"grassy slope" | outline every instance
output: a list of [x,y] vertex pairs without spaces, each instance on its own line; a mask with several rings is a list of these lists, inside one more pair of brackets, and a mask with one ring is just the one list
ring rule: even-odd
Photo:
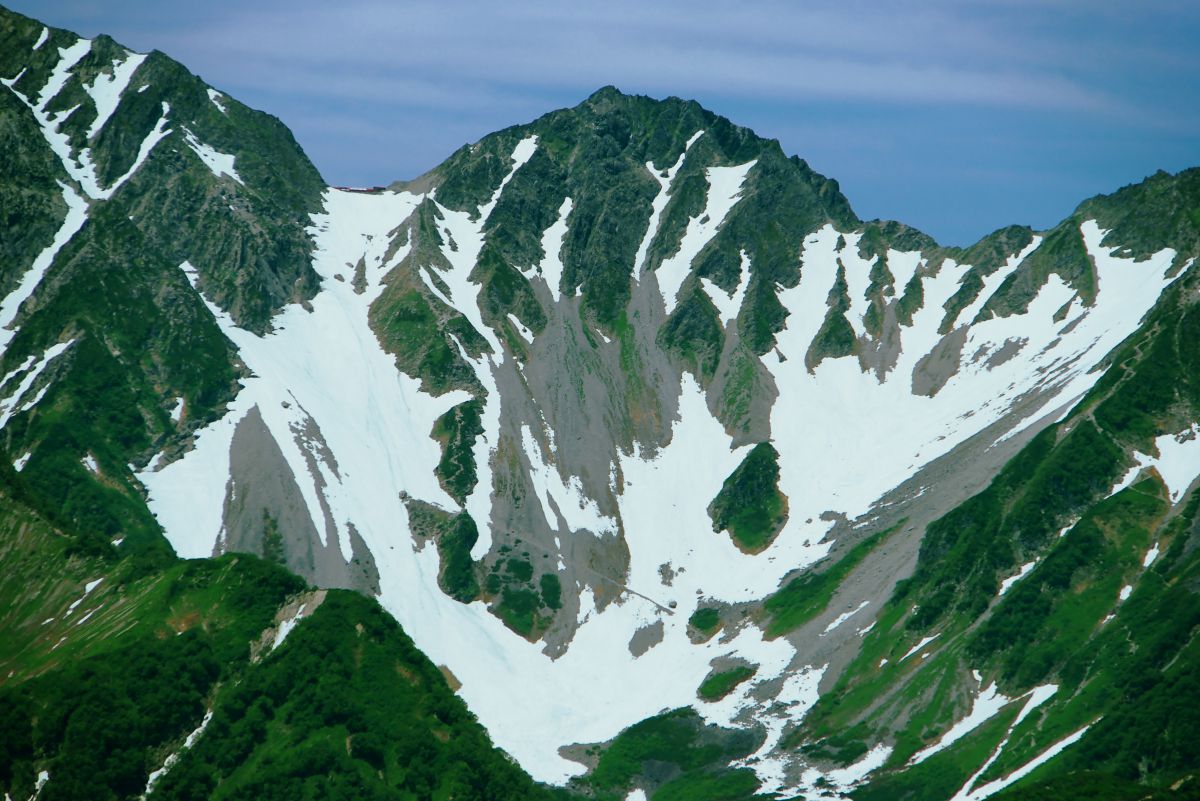
[[[0,790],[27,798],[39,770],[51,775],[40,799],[130,798],[142,793],[148,776],[212,708],[210,728],[154,792],[158,798],[300,798],[314,793],[325,798],[430,798],[532,799],[553,797],[492,746],[486,734],[437,670],[375,601],[347,592],[332,592],[310,617],[302,620],[280,648],[254,664],[250,650],[286,600],[304,588],[301,579],[255,557],[231,555],[214,560],[172,561],[160,569],[145,570],[134,558],[81,554],[70,539],[12,498],[2,498],[0,618]],[[85,596],[84,584],[102,578]]]
[[[114,554],[88,555],[74,541],[6,492],[0,502],[5,535],[2,540],[4,570],[0,576],[0,672],[0,714],[8,725],[0,726],[0,782],[16,797],[28,797],[37,769],[52,774],[41,798],[126,797],[144,788],[147,773],[161,760],[160,750],[196,725],[216,684],[237,677],[247,664],[250,643],[268,626],[285,598],[303,588],[302,580],[251,556],[171,563],[162,569],[148,569],[135,558],[117,559]],[[102,580],[85,594],[85,583]]]
[[207,797],[216,799],[379,798],[549,799],[555,793],[537,786],[496,748],[459,698],[449,690],[440,671],[418,651],[396,622],[374,602],[349,592],[336,591],[288,637],[284,644],[221,696],[209,730],[165,780],[157,796],[164,799]]

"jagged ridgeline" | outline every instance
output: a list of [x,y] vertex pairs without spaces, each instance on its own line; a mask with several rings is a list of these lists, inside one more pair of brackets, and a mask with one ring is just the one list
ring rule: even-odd
[[900,222],[859,220],[836,184],[766,140],[688,101],[633,97],[605,87],[578,105],[481,138],[418,179],[375,191],[328,188],[280,121],[244,106],[160,53],[134,54],[104,36],[88,40],[0,9],[0,446],[0,784],[13,797],[268,797],[718,799],[783,796],[921,799],[1049,798],[1072,786],[1109,798],[1183,798],[1195,793],[1198,604],[1194,480],[1200,472],[1196,256],[1200,254],[1200,171],[1166,174],[1086,202],[1051,231],[1006,227],[968,248],[947,248]]

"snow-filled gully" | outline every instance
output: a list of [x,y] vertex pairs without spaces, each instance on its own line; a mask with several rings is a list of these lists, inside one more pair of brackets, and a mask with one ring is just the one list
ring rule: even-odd
[[[348,561],[351,524],[368,546],[378,567],[381,601],[433,661],[449,668],[462,684],[460,694],[499,744],[539,781],[562,782],[585,769],[558,752],[566,744],[606,741],[630,724],[668,708],[694,705],[708,721],[732,726],[750,708],[769,731],[766,745],[746,761],[770,789],[784,790],[786,764],[772,750],[787,723],[799,719],[814,704],[823,664],[796,669],[796,649],[784,638],[769,640],[752,624],[697,645],[688,638],[687,619],[703,600],[752,601],[768,595],[791,569],[820,560],[831,548],[821,514],[833,507],[854,519],[920,467],[1005,415],[1015,399],[1049,379],[1062,399],[1082,392],[1098,378],[1086,371],[1134,328],[1167,283],[1168,250],[1135,267],[1100,248],[1103,231],[1086,222],[1082,233],[1099,269],[1100,298],[1092,309],[1074,309],[1063,324],[1050,321],[1074,294],[1053,276],[1026,314],[972,325],[961,369],[933,398],[912,394],[910,377],[915,363],[937,343],[943,303],[955,291],[967,268],[948,261],[939,274],[924,279],[926,305],[903,330],[900,362],[882,381],[850,359],[828,360],[809,373],[802,358],[821,318],[839,258],[860,284],[870,266],[857,257],[857,237],[825,227],[806,241],[802,281],[780,295],[792,314],[778,341],[787,363],[765,358],[781,392],[772,429],[781,458],[781,486],[791,505],[791,521],[772,546],[757,556],[742,554],[727,536],[694,536],[712,530],[706,507],[750,447],[732,448],[721,423],[710,414],[703,391],[685,373],[671,442],[651,458],[637,450],[619,457],[619,508],[630,556],[628,587],[659,588],[675,613],[631,593],[599,612],[585,590],[578,628],[566,652],[554,659],[504,627],[482,602],[457,603],[439,590],[437,549],[414,547],[401,494],[457,510],[434,476],[441,449],[429,435],[435,419],[470,396],[457,390],[435,398],[397,369],[367,324],[368,308],[383,289],[383,277],[409,253],[407,244],[388,258],[389,233],[424,199],[405,192],[358,193],[330,189],[310,231],[316,243],[314,266],[324,282],[310,309],[289,305],[274,319],[274,331],[261,337],[240,329],[217,306],[208,306],[252,373],[225,416],[199,432],[194,449],[175,462],[140,472],[154,511],[180,556],[208,556],[219,542],[234,427],[256,406],[296,478],[313,521],[324,520],[323,504],[332,511],[334,535]],[[461,311],[494,350],[471,363],[487,394],[476,455],[480,483],[465,504],[481,528],[476,559],[491,548],[491,456],[500,429],[500,404],[494,372],[506,357],[495,332],[484,325],[470,273],[483,244],[483,227],[510,177],[531,157],[538,143],[533,136],[516,145],[512,170],[477,216],[438,207],[456,249],[444,251],[450,268],[436,273],[448,295],[423,272],[428,289]],[[595,529],[607,520],[572,481],[542,459],[534,435],[525,434],[538,504],[571,507]],[[758,667],[756,675],[718,703],[698,703],[695,692],[716,657],[737,657]],[[711,220],[721,221],[735,204],[752,164],[709,170]],[[332,457],[312,476],[301,430],[314,420]],[[969,356],[1020,336],[1025,342],[1018,355],[989,370]],[[625,645],[635,631],[662,623],[663,639],[636,658]],[[659,270],[667,307],[691,265],[670,263]],[[848,788],[888,756],[873,751],[833,784]],[[333,277],[364,257],[367,289],[363,294]],[[699,252],[717,227],[692,221],[686,251]],[[767,704],[751,698],[756,685],[782,678],[783,693]],[[890,254],[893,273],[916,274],[920,254]],[[664,175],[652,214],[658,215],[683,156]],[[572,204],[566,200],[546,239],[561,240]],[[900,414],[912,424],[885,431],[862,424]],[[809,458],[812,453],[858,452],[853,464]],[[671,587],[664,587],[659,568],[669,562],[677,571]],[[542,271],[557,294],[561,263]],[[851,305],[851,325],[861,329],[864,304]],[[733,304],[721,309],[726,321],[737,313]],[[745,258],[743,281],[754,268]]]

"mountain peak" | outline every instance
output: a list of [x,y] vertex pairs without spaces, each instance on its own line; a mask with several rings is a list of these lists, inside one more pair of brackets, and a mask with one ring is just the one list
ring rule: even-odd
[[[701,258],[708,265],[701,270],[722,286],[735,286],[743,245],[761,280],[795,283],[802,239],[828,222],[849,230],[860,223],[836,183],[814,172],[802,159],[786,159],[777,141],[767,140],[690,100],[623,94],[614,87],[603,87],[577,106],[553,111],[528,124],[506,128],[456,152],[436,170],[438,202],[470,213],[484,206],[512,168],[511,154],[521,140],[537,140],[531,156],[512,176],[488,221],[500,254],[510,265],[534,265],[543,255],[539,233],[552,223],[560,205],[570,197],[573,210],[565,246],[563,279],[581,292],[585,310],[607,329],[616,323],[641,264],[633,265],[639,240],[647,236],[646,269],[653,270],[676,246],[692,215],[702,215],[710,177],[738,167],[746,170],[734,209]],[[755,350],[768,349],[779,317],[769,314],[749,337]],[[646,232],[655,195],[664,203],[660,230]],[[669,172],[673,175],[671,192],[663,189],[661,181]]]
[[605,101],[612,102],[631,97],[631,95],[627,95],[614,85],[610,84],[601,87],[588,96],[584,102],[589,103],[597,103]]

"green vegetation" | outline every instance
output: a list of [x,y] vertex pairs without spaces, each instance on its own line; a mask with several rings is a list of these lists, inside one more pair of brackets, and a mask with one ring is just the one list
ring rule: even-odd
[[[344,591],[331,591],[278,648],[253,661],[262,633],[272,625],[278,610],[304,588],[304,582],[277,566],[247,555],[174,562],[158,572],[138,571],[135,560],[65,555],[70,544],[33,515],[9,504],[0,517],[0,550],[6,570],[0,580],[0,667],[8,678],[0,692],[0,791],[22,798],[31,797],[38,770],[51,774],[39,799],[132,798],[142,793],[148,776],[212,712],[204,733],[154,789],[157,798],[427,798],[548,799],[566,795],[536,785],[493,745],[439,672],[375,601]],[[63,613],[95,576],[103,579],[73,616]]]
[[474,521],[466,511],[455,515],[451,524],[437,540],[437,544],[442,566],[439,582],[443,590],[452,597],[465,603],[475,599],[479,594],[479,588],[475,573],[475,566],[470,554],[478,538],[478,530]]
[[[804,742],[798,750],[813,759],[831,761],[842,766],[852,764],[867,753],[868,747],[865,740],[871,733],[863,723],[852,728],[813,742]],[[796,742],[788,744],[793,747]]]
[[162,799],[210,798],[214,799],[375,798],[450,798],[527,799],[551,798],[552,793],[533,784],[508,758],[494,748],[463,702],[450,692],[437,668],[418,651],[399,625],[374,602],[345,591],[331,591],[325,602],[291,634],[281,648],[221,695],[207,732],[166,777],[155,794]]
[[1056,274],[1069,286],[1078,291],[1083,302],[1088,305],[1094,302],[1097,290],[1094,266],[1086,251],[1079,226],[1082,220],[1072,216],[1047,233],[1036,250],[1027,257],[1021,269],[1011,274],[985,304],[979,315],[985,319],[994,315],[1003,317],[1023,312],[1052,274]]
[[[272,653],[259,641],[281,607],[307,588],[283,569],[286,532],[264,511],[260,554],[185,562],[174,559],[132,473],[158,452],[176,453],[196,429],[223,413],[245,375],[236,353],[178,266],[185,258],[197,267],[202,291],[248,329],[262,334],[283,304],[309,300],[318,289],[307,231],[325,185],[282,124],[227,97],[218,111],[200,80],[160,53],[150,53],[113,121],[88,145],[103,184],[126,171],[169,102],[173,133],[111,201],[90,205],[88,219],[21,314],[0,365],[5,374],[59,342],[73,343],[39,378],[40,403],[6,421],[0,491],[0,791],[26,799],[41,769],[51,776],[39,799],[131,797],[212,709],[210,727],[158,788],[162,798],[549,798],[558,794],[535,785],[499,751],[391,618],[370,600],[336,591]],[[889,764],[857,798],[945,799],[995,751],[1017,716],[1017,703],[939,755],[909,769],[906,760],[964,712],[967,676],[977,668],[1014,698],[1034,684],[1055,682],[1060,692],[1019,726],[982,780],[1008,774],[1069,733],[1090,726],[1084,739],[1002,797],[1173,798],[1195,794],[1200,665],[1200,500],[1174,507],[1153,475],[1107,499],[1108,488],[1133,464],[1127,454],[1193,422],[1200,410],[1200,316],[1195,275],[1185,275],[1123,348],[1075,414],[1033,439],[987,488],[928,526],[914,576],[901,584],[844,674],[786,741],[814,760],[847,765],[883,738],[896,745]],[[460,149],[431,179],[441,203],[474,212],[509,172],[515,142],[537,133],[540,145],[487,218],[484,247],[474,273],[485,318],[520,351],[506,314],[541,332],[547,316],[524,272],[543,258],[541,235],[572,197],[561,288],[582,287],[584,328],[575,335],[601,355],[568,365],[569,392],[604,358],[592,325],[618,338],[619,369],[601,377],[625,403],[617,428],[660,427],[656,364],[630,300],[632,261],[659,184],[648,172],[674,163],[694,131],[706,130],[683,164],[649,253],[649,270],[677,249],[683,230],[704,207],[706,167],[754,162],[738,202],[693,269],[725,289],[737,285],[744,251],[753,264],[736,346],[719,376],[726,337],[712,306],[692,283],[655,337],[673,363],[720,390],[722,422],[749,438],[751,399],[770,384],[754,354],[768,354],[787,317],[776,292],[797,283],[803,238],[828,221],[845,230],[861,227],[837,186],[769,142],[687,101],[630,97],[606,87],[581,104]],[[445,264],[436,206],[428,200],[393,231],[388,260],[406,242],[413,248],[372,307],[370,323],[401,368],[435,394],[463,388],[476,394],[436,421],[441,486],[460,503],[475,489],[482,390],[468,361],[489,350],[478,330],[426,289]],[[984,316],[1021,310],[1053,274],[1091,301],[1097,285],[1078,227],[1094,217],[1128,256],[1175,248],[1177,268],[1200,253],[1200,169],[1152,179],[1080,205],[987,305]],[[577,786],[597,801],[620,799],[637,784],[659,801],[746,798],[758,789],[753,773],[727,766],[758,748],[761,730],[721,731],[682,709],[635,724],[593,755],[596,769]],[[464,603],[483,597],[509,628],[531,639],[544,632],[564,602],[561,581],[539,554],[505,552],[485,566],[471,560],[477,521],[410,501],[410,522],[419,542],[439,549],[441,589]],[[7,293],[56,231],[65,211],[57,181],[69,180],[15,94],[0,89],[0,293]],[[883,335],[889,301],[903,325],[924,301],[920,275],[896,288],[888,248],[926,251],[928,272],[944,257],[974,265],[946,306],[945,331],[1006,259],[1032,241],[1029,228],[1004,228],[968,249],[943,248],[899,223],[864,223],[859,254],[872,262],[865,327]],[[750,553],[767,548],[787,518],[776,451],[765,441],[752,449],[709,507],[714,525]],[[888,534],[882,531],[785,585],[763,603],[769,636],[780,636],[826,611],[838,588]],[[0,70],[26,95],[44,86],[68,34],[52,30],[47,46],[32,50],[41,24],[0,10]],[[85,88],[121,50],[101,35],[52,103],[64,134],[79,148],[97,111]],[[857,352],[842,269],[807,364]],[[235,156],[243,183],[213,176],[182,142],[184,120],[200,140]],[[697,694],[720,699],[755,673],[742,666],[707,676]],[[717,632],[722,613],[706,606],[689,619],[693,635]],[[1037,568],[1000,598],[998,581],[1029,560]],[[932,632],[941,635],[926,659],[897,657]],[[1140,561],[1152,542],[1164,550],[1151,568]],[[187,419],[171,419],[175,399],[186,401]]]
[[[229,312],[239,324],[260,333],[268,328],[270,315],[285,303],[312,297],[319,285],[310,263],[309,214],[319,210],[325,183],[280,120],[227,99],[227,114],[218,110],[209,99],[203,81],[159,51],[150,52],[134,78],[146,91],[125,93],[117,111],[94,139],[87,141],[87,130],[96,117],[96,106],[83,87],[125,52],[110,37],[98,36],[49,106],[56,112],[78,107],[60,121],[73,149],[87,147],[102,185],[108,186],[133,165],[143,141],[162,116],[162,102],[170,103],[172,121],[187,121],[188,130],[218,150],[235,156],[241,183],[215,177],[183,142],[186,133],[176,124],[167,144],[156,148],[138,171],[106,204],[145,239],[140,258],[151,252],[174,269],[186,259],[198,269],[209,296]],[[9,213],[35,223],[15,237],[5,241],[22,244],[23,257],[4,264],[30,264],[33,255],[25,247],[40,236],[43,224],[34,222],[46,208],[41,192],[61,196],[55,180],[69,180],[38,134],[31,131],[32,118],[14,95],[6,91],[0,105],[0,116],[30,133],[21,144],[4,148],[12,155],[3,174],[22,187]],[[57,30],[50,35],[52,45],[32,51],[31,44],[41,33],[42,25],[5,10],[0,26],[4,43],[0,71],[7,76],[25,72],[15,88],[27,96],[37,96],[59,58],[57,49],[75,38]],[[39,149],[43,155],[35,158],[26,150]]]
[[[0,625],[0,648],[8,681],[0,691],[0,766],[0,789],[20,797],[30,797],[38,769],[52,774],[40,798],[131,797],[141,792],[164,747],[195,727],[216,687],[238,676],[248,663],[249,645],[266,628],[285,599],[303,588],[302,581],[278,567],[245,555],[175,564],[163,572],[139,576],[131,559],[110,567],[97,558],[64,561],[62,543],[34,517],[10,507],[4,519],[22,519],[24,536],[19,549],[5,554],[8,570],[0,584],[7,611]],[[73,617],[61,614],[68,599],[80,596],[82,581],[72,575],[91,575],[106,567],[112,571]],[[59,612],[49,627],[41,623],[47,612]],[[49,576],[41,573],[55,564],[62,566]]]
[[[164,406],[163,397],[186,397],[190,422],[200,425],[211,420],[234,393],[238,372],[233,368],[234,352],[178,268],[144,249],[145,240],[117,208],[106,204],[91,211],[91,220],[60,253],[55,268],[56,281],[43,284],[36,304],[26,304],[20,328],[4,354],[2,367],[6,372],[61,341],[75,341],[47,370],[48,392],[34,409],[10,422],[8,446],[14,450],[24,445],[37,452],[23,471],[12,478],[30,494],[32,504],[94,553],[123,532],[138,549],[159,541],[156,524],[148,512],[127,464],[141,462],[147,452],[178,438],[177,427]],[[79,454],[91,453],[103,468],[104,481],[79,464]]]
[[674,355],[684,367],[692,372],[701,386],[707,386],[716,372],[724,344],[725,337],[716,309],[697,283],[692,285],[690,289],[684,291],[678,305],[664,323],[658,334],[658,342],[665,351]]
[[481,420],[482,404],[477,400],[471,400],[453,407],[436,421],[432,433],[433,438],[442,443],[443,455],[436,469],[439,481],[448,494],[461,504],[465,503],[466,498],[472,493],[477,481],[476,467],[473,447],[476,440],[484,431]]
[[756,396],[768,392],[764,379],[765,369],[761,361],[743,344],[739,342],[732,349],[723,375],[724,385],[721,389],[721,400],[717,410],[718,417],[728,430],[747,432],[756,421],[752,419],[753,404]]
[[914,316],[924,305],[924,299],[923,278],[919,269],[903,288],[903,292],[895,307],[897,321],[902,325],[909,326],[913,323]]
[[483,390],[471,366],[464,359],[459,347],[471,358],[477,358],[492,348],[461,313],[449,307],[429,291],[418,272],[447,292],[440,275],[449,265],[441,249],[445,243],[440,230],[442,219],[434,202],[427,198],[417,208],[407,222],[396,230],[391,247],[397,248],[399,242],[407,240],[411,246],[409,253],[390,274],[382,292],[372,304],[369,313],[369,324],[386,350],[395,356],[398,370],[421,380],[423,389],[437,396],[453,389],[462,389],[478,396]]
[[707,773],[686,773],[662,786],[653,795],[654,801],[745,801],[753,797],[760,785],[753,770],[742,768],[713,774]]
[[519,318],[535,335],[541,333],[546,323],[545,313],[525,276],[504,259],[497,247],[485,246],[471,275],[471,280],[481,283],[480,300],[485,322],[495,325],[510,313]]
[[1183,286],[1173,285],[1164,295],[1164,302],[1152,315],[1143,334],[1126,346],[1092,392],[1101,398],[1095,409],[1096,422],[1109,434],[1146,449],[1164,420],[1172,419],[1182,405],[1186,408],[1200,408],[1200,378],[1195,371],[1200,364],[1200,346],[1194,338],[1200,331],[1200,307],[1184,302]]
[[517,581],[523,583],[527,583],[531,581],[533,574],[533,569],[532,565],[527,558],[519,558],[513,557],[505,560],[505,571]]
[[910,628],[924,629],[952,609],[961,609],[972,618],[984,612],[998,591],[998,574],[1016,566],[1018,553],[1046,546],[1068,516],[1083,509],[1098,493],[1111,486],[1123,468],[1124,455],[1092,422],[1080,421],[1056,444],[1057,427],[1046,429],[1009,462],[989,487],[929,526],[921,547],[920,561],[914,577],[897,589],[898,597],[911,596],[918,586],[929,590],[917,613],[909,619]]
[[821,572],[808,571],[794,579],[764,601],[764,609],[771,616],[766,630],[769,637],[777,637],[803,625],[821,613],[828,605],[836,590],[855,567],[879,544],[904,522],[893,527],[876,533],[857,544],[838,561]]
[[409,498],[405,500],[409,518],[409,525],[413,535],[422,540],[434,539],[438,550],[441,568],[438,579],[440,588],[449,596],[467,604],[480,596],[476,565],[470,554],[478,538],[478,528],[468,512],[453,514],[427,503]]
[[[566,177],[563,164],[545,147],[539,147],[519,171],[520,180],[511,180],[486,222],[485,233],[490,247],[508,264],[523,269],[540,264],[544,256],[541,239],[543,232],[553,224],[566,195],[563,183]],[[495,158],[483,158],[503,167],[504,174],[511,168],[510,154],[517,140],[515,136],[498,137],[494,145]],[[439,189],[438,199],[456,208],[463,208],[467,200],[455,197],[454,191],[461,179],[447,170],[447,179]],[[502,173],[495,184],[480,182],[494,189],[502,178]]]
[[959,288],[944,306],[946,312],[938,331],[943,334],[948,333],[954,324],[969,324],[975,321],[957,319],[962,310],[976,300],[984,285],[984,278],[996,272],[1011,257],[1019,253],[1033,241],[1033,231],[1025,226],[1011,226],[995,231],[968,248],[945,248],[945,257],[952,258],[959,263],[972,266],[961,282]]
[[372,329],[377,332],[385,348],[396,357],[398,369],[422,380],[423,389],[434,394],[457,388],[479,391],[478,382],[471,367],[464,361],[447,335],[454,332],[466,348],[478,350],[482,348],[480,335],[460,316],[450,316],[442,323],[430,300],[414,287],[405,287],[400,280],[388,286],[372,305],[369,320]]
[[889,299],[895,295],[894,283],[895,279],[887,265],[886,253],[878,257],[871,265],[869,276],[869,284],[865,294],[869,301],[869,306],[863,318],[865,331],[871,336],[877,338],[883,336],[884,310]]
[[[160,120],[164,103],[200,140],[236,157],[241,183],[216,177],[184,143],[180,124],[110,200],[89,205],[87,222],[58,255],[50,274],[19,318],[20,330],[4,352],[4,372],[60,342],[74,342],[46,371],[41,403],[6,426],[6,449],[33,454],[25,470],[5,482],[74,541],[78,554],[107,555],[112,540],[123,539],[122,552],[150,571],[166,565],[171,557],[128,466],[142,466],[156,451],[170,450],[225,409],[243,374],[235,352],[178,266],[187,259],[198,271],[204,292],[250,331],[265,332],[272,314],[286,303],[311,298],[319,285],[310,263],[309,214],[320,210],[323,181],[280,121],[225,98],[226,112],[216,109],[199,79],[161,53],[149,53],[133,81],[146,91],[125,93],[117,111],[94,139],[84,141],[97,109],[84,88],[125,51],[108,37],[98,36],[52,102],[62,119],[73,148],[86,146],[105,187],[131,167],[146,136]],[[7,133],[0,157],[6,236],[0,247],[0,288],[6,293],[48,241],[65,214],[58,182],[71,183],[18,98],[6,89],[0,99],[0,131]],[[65,32],[50,31],[50,45],[33,51],[31,44],[43,33],[41,24],[4,10],[0,15],[0,65],[5,75],[23,73],[18,91],[35,97],[59,58],[58,48],[74,38]],[[178,424],[169,414],[176,398],[186,401],[188,420]],[[86,452],[102,467],[98,477],[78,464]]]
[[539,582],[542,604],[551,610],[557,611],[561,606],[561,584],[558,575],[553,573],[545,573],[540,577]]
[[[776,141],[761,144],[755,166],[748,175],[742,200],[731,211],[718,234],[698,257],[698,273],[710,277],[723,287],[734,287],[743,249],[754,267],[743,311],[739,318],[739,330],[746,343],[756,354],[763,355],[774,347],[774,334],[782,329],[787,314],[776,294],[776,286],[794,286],[799,278],[799,257],[805,236],[828,222],[843,230],[852,230],[860,224],[836,182],[814,172],[803,159],[784,155]],[[748,152],[731,163],[743,163],[750,157]]]
[[532,638],[540,622],[537,613],[542,600],[537,591],[523,586],[507,585],[502,589],[499,599],[493,610],[510,629],[528,638]]
[[751,553],[762,551],[772,542],[787,521],[787,499],[778,489],[779,472],[778,453],[770,443],[764,442],[754,446],[742,462],[724,482],[721,490],[708,507],[715,533],[726,529],[741,550]]
[[694,612],[689,619],[689,625],[698,631],[704,633],[710,633],[716,630],[720,623],[720,618],[719,609],[715,607],[701,607]]
[[[1197,724],[1196,705],[1186,700],[1200,697],[1200,644],[1193,635],[1200,623],[1200,604],[1195,589],[1200,578],[1200,557],[1196,524],[1200,497],[1195,495],[1165,529],[1155,534],[1173,538],[1165,559],[1161,556],[1138,584],[1132,596],[1122,604],[1118,617],[1069,659],[1059,675],[1073,686],[1090,677],[1091,704],[1101,705],[1110,699],[1121,699],[1096,722],[1081,742],[1061,758],[1061,770],[1084,771],[1100,769],[1127,781],[1153,780],[1167,785],[1194,771],[1199,756],[1196,739],[1189,734]],[[1144,532],[1135,531],[1136,521],[1126,514],[1121,522],[1127,539],[1142,534],[1134,543],[1133,561],[1145,545]],[[1113,499],[1138,494],[1134,486]],[[1108,587],[1114,592],[1118,581],[1112,580]]]
[[753,353],[760,356],[770,352],[775,344],[775,334],[783,330],[786,319],[789,313],[778,298],[775,287],[764,279],[756,272],[751,277],[743,310],[752,309],[753,313],[740,313],[737,321],[739,332],[743,341]]
[[[105,127],[94,148],[103,181],[112,179],[131,165],[143,137],[158,123],[162,101],[170,102],[172,118],[190,120],[188,128],[203,142],[235,156],[241,184],[216,178],[186,146],[159,148],[111,203],[120,201],[146,238],[146,247],[176,266],[187,259],[197,268],[208,297],[229,311],[237,323],[259,333],[268,329],[271,315],[285,303],[313,297],[320,283],[310,264],[309,213],[319,211],[324,182],[284,126],[274,118],[230,101],[228,114],[221,113],[209,100],[203,82],[161,53],[152,53],[137,73],[150,89],[124,96],[119,114]],[[174,134],[181,142],[185,133],[177,128]],[[241,213],[229,213],[231,204]]]
[[493,602],[490,610],[511,629],[522,636],[531,639],[538,637],[552,623],[554,614],[562,606],[562,590],[559,577],[553,573],[542,573],[534,584],[534,568],[527,551],[518,555],[500,559],[493,564],[484,581],[485,598]]
[[850,307],[850,300],[844,267],[839,260],[837,275],[835,282],[829,293],[827,313],[805,356],[805,363],[809,370],[814,370],[825,358],[839,358],[856,354],[859,350],[857,337],[845,314]]
[[[1106,544],[1106,531],[1123,540],[1149,528],[1166,509],[1156,492],[1146,494],[1139,488],[1124,492],[1098,507],[1073,527],[1070,536],[1052,550],[1035,571],[1010,591],[993,614],[986,620],[968,646],[968,654],[979,659],[1004,652],[1003,671],[1020,686],[1029,686],[1041,680],[1066,651],[1071,652],[1085,641],[1098,620],[1107,612],[1119,588],[1119,566]],[[1072,603],[1082,603],[1081,608],[1071,609]]]
[[1197,789],[1195,780],[1184,780],[1180,789],[1150,787],[1103,772],[1083,772],[1032,783],[1023,783],[993,796],[996,801],[1060,801],[1067,798],[1087,799],[1091,801],[1185,801],[1196,798]]
[[976,772],[1000,744],[1017,713],[1017,709],[1010,709],[994,717],[947,749],[934,755],[918,765],[899,772],[875,776],[869,784],[855,793],[855,801],[890,801],[897,798],[905,798],[914,801],[942,801],[953,796]]
[[[888,250],[906,252],[919,251],[928,255],[935,254],[940,250],[933,239],[918,230],[898,222],[874,220],[864,224],[858,246],[859,257],[871,263],[870,282],[865,295],[871,302],[864,317],[865,330],[873,337],[883,336],[884,310],[890,299],[902,293],[896,308],[897,319],[904,325],[911,324],[912,316],[921,304],[924,295],[919,277],[915,275],[905,287],[895,287],[895,278],[888,265]],[[833,336],[844,338],[845,332]]]
[[51,800],[91,797],[133,797],[143,790],[152,748],[185,732],[203,714],[204,700],[222,670],[204,634],[193,629],[165,640],[142,639],[99,658],[87,659],[0,695],[0,716],[10,722],[1,736],[0,752],[11,755],[0,778],[18,788],[31,788],[35,778],[34,763],[46,766],[52,777],[39,797]]
[[[455,153],[438,170],[438,200],[451,208],[472,212],[489,199],[511,167],[514,144],[532,133],[540,138],[534,156],[513,175],[486,225],[487,242],[509,266],[526,267],[541,259],[540,234],[553,222],[565,196],[574,201],[563,251],[562,287],[580,287],[585,311],[602,329],[613,333],[630,299],[633,262],[659,184],[645,171],[647,161],[660,170],[676,162],[693,132],[704,129],[682,166],[649,253],[649,270],[675,251],[689,219],[702,211],[705,191],[704,168],[716,164],[743,164],[756,158],[743,196],[709,246],[696,258],[696,272],[723,287],[735,287],[744,248],[754,267],[746,302],[749,313],[739,315],[741,335],[756,355],[769,351],[786,315],[775,294],[776,285],[793,286],[798,278],[798,259],[804,236],[830,220],[847,230],[859,223],[835,182],[816,174],[802,159],[785,157],[777,142],[764,140],[689,101],[629,96],[607,86],[574,108],[549,113],[530,125],[507,128]],[[694,371],[706,373],[709,355],[704,351],[680,354]],[[679,331],[672,341],[681,346],[686,338]],[[694,330],[700,321],[687,323]]]
[[715,673],[710,675],[702,682],[697,691],[698,697],[706,701],[716,701],[730,694],[737,686],[755,675],[757,668],[745,666],[738,666],[728,670]]
[[[53,153],[42,144],[42,136],[34,119],[24,111],[24,107],[12,92],[6,90],[0,96],[0,157],[0,175],[21,176],[21,180],[7,180],[0,184],[0,225],[6,233],[0,245],[0,292],[7,296],[21,276],[16,266],[30,264],[39,252],[50,244],[66,210],[61,191],[54,181],[61,169]],[[0,56],[0,63],[18,52],[14,49]],[[18,67],[5,75],[15,75]],[[33,35],[41,33],[38,27]]]
[[698,217],[703,213],[707,199],[708,187],[702,159],[689,156],[676,174],[668,201],[660,218],[658,231],[648,250],[646,268],[656,270],[664,260],[678,253],[682,239],[692,219]]
[[1169,245],[1176,251],[1175,265],[1182,266],[1187,260],[1200,254],[1200,168],[1191,168],[1172,175],[1161,170],[1143,181],[1123,188],[1112,194],[1099,196],[1084,202],[1075,215],[1081,219],[1096,219],[1100,228],[1109,231],[1103,242],[1106,247],[1120,246],[1118,254],[1127,257],[1144,258]]
[[1200,309],[1184,302],[1184,283],[1169,288],[1141,331],[1114,354],[1113,364],[1078,408],[1086,416],[1043,431],[1009,462],[989,487],[928,527],[914,580],[901,586],[901,596],[927,596],[910,624],[922,629],[951,607],[962,609],[971,617],[982,614],[998,590],[997,574],[1012,570],[1020,554],[1049,544],[1064,522],[1081,513],[1115,482],[1129,464],[1124,447],[1150,448],[1149,442],[1181,407],[1200,408],[1200,351],[1193,336],[1200,334]]
[[[693,709],[683,708],[646,719],[626,729],[602,751],[593,771],[579,784],[603,801],[624,798],[626,792],[651,764],[657,767],[660,774],[662,766],[673,766],[683,774],[673,789],[668,789],[673,782],[663,786],[652,798],[658,799],[663,792],[666,798],[747,798],[758,784],[749,785],[745,777],[734,779],[723,778],[733,772],[728,769],[729,762],[754,752],[761,740],[751,732],[742,729],[724,730],[704,723]],[[700,793],[702,788],[716,795],[688,795],[693,791]],[[742,795],[721,795],[735,790]]]

